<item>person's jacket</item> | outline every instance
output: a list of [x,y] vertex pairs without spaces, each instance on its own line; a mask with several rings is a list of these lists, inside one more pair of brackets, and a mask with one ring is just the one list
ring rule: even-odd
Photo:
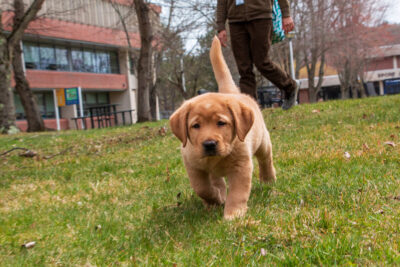
[[[235,22],[252,21],[250,20],[272,18],[272,8],[273,0],[244,0],[244,4],[236,5],[236,0],[218,0],[217,5],[217,28],[218,32],[225,29],[225,23],[228,18],[230,23]],[[283,17],[290,17],[290,8],[288,0],[278,0],[279,5],[281,9]]]

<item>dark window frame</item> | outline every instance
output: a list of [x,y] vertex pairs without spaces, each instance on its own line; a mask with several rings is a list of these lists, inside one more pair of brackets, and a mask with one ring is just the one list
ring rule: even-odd
[[[25,63],[26,69],[45,70],[55,71],[72,72],[92,73],[107,74],[121,74],[119,58],[119,54],[118,51],[105,49],[101,49],[82,46],[78,46],[58,44],[41,43],[39,42],[27,41],[23,45],[28,44],[32,46],[37,48],[39,60],[38,64],[33,64],[29,66],[26,65],[32,63]],[[54,61],[54,69],[48,69],[42,68],[41,55],[41,46],[46,46],[51,47],[53,51]],[[56,49],[62,47],[67,50],[68,70],[58,69],[57,62],[57,56]],[[73,49],[79,50],[82,54],[82,65],[79,71],[74,70],[73,66],[72,57],[72,53]],[[92,59],[93,71],[85,71],[84,62],[85,58],[84,54],[86,50],[92,52]],[[108,63],[106,72],[100,71],[100,66],[96,64],[99,62],[99,54],[107,53],[109,61]],[[115,59],[114,65],[111,59]],[[22,49],[25,49],[24,45]]]

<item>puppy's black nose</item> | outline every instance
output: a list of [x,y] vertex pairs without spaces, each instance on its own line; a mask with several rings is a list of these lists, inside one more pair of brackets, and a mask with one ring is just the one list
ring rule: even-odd
[[211,152],[215,152],[216,150],[217,145],[217,141],[212,140],[208,140],[203,142],[203,147],[205,151],[205,152],[209,153]]

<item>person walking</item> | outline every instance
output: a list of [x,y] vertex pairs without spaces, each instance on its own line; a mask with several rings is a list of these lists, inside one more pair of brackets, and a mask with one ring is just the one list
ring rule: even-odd
[[[239,84],[242,92],[251,96],[257,100],[256,80],[253,71],[253,65],[255,65],[262,75],[274,84],[280,89],[283,96],[283,100],[282,109],[286,110],[292,107],[296,101],[298,89],[298,85],[296,81],[292,79],[288,73],[284,71],[269,58],[269,51],[271,46],[272,28],[272,10],[273,0],[218,0],[216,13],[218,37],[223,47],[227,47],[227,34],[225,26],[226,19],[228,20],[230,32],[232,50],[235,58],[240,76],[240,80]],[[287,33],[294,29],[294,23],[291,17],[289,4],[288,0],[278,0],[283,16],[282,22],[284,31]]]

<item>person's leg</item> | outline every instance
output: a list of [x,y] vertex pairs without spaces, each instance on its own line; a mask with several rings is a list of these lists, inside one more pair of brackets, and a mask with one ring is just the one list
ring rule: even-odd
[[248,23],[248,30],[250,34],[251,38],[251,43],[250,45],[253,57],[254,63],[261,74],[274,84],[280,89],[284,96],[284,100],[288,100],[293,92],[297,89],[297,85],[295,81],[291,78],[289,74],[284,71],[270,59],[269,54],[269,50],[271,45],[272,23],[272,19],[260,19],[258,20],[254,20]]
[[256,83],[255,76],[253,72],[253,68],[252,53],[250,49],[250,36],[246,29],[246,22],[240,22],[238,23],[230,23],[230,32],[232,49],[238,69],[240,76],[240,80],[239,85],[242,93],[247,94],[251,96],[255,99],[257,99],[256,87]]

